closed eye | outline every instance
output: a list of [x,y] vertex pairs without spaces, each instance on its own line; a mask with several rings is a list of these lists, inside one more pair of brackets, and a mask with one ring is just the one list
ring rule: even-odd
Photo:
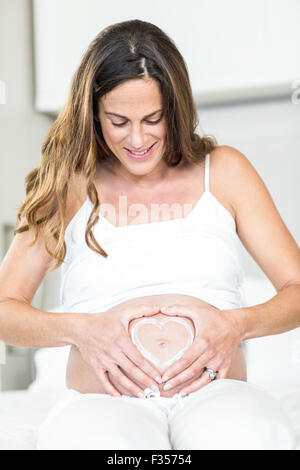
[[[158,124],[162,119],[162,115],[158,120],[154,121],[146,121],[148,120],[144,121],[148,124],[153,125]],[[112,126],[113,125],[117,127],[120,127],[125,125],[129,121],[126,121],[126,122],[118,124],[112,122]]]

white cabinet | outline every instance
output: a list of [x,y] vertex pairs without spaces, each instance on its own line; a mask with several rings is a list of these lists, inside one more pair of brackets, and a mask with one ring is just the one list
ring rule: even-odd
[[33,360],[34,350],[29,348],[23,348],[7,346],[6,349],[6,353],[5,364],[0,365],[0,391],[15,390],[22,390],[27,389],[34,377],[34,369]]
[[46,0],[33,0],[35,69],[36,81],[35,105],[37,110],[56,114],[65,102],[71,78],[91,40],[104,28],[111,24],[131,19],[139,19],[153,23],[163,29],[174,41],[185,59],[190,76],[193,91],[197,104],[216,103],[267,96],[292,95],[292,88],[300,78],[300,66],[298,46],[300,42],[300,29],[298,25],[300,13],[300,2],[296,0],[253,0],[249,2],[234,0],[192,0],[185,2],[174,0],[152,0],[148,2],[137,0]]

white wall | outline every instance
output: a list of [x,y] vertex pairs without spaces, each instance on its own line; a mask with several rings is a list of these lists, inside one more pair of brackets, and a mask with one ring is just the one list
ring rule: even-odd
[[[0,104],[0,261],[5,253],[5,245],[4,226],[15,226],[17,211],[25,195],[24,179],[27,173],[39,164],[41,144],[51,122],[51,118],[34,111],[34,83],[32,33],[32,12],[30,0],[0,0],[0,81],[5,82],[6,100],[5,104]],[[0,391],[2,386],[9,387],[23,388],[30,383],[31,365],[30,359],[32,351],[23,351],[18,348],[13,356],[7,354],[7,366],[0,366]],[[57,273],[52,273],[45,278],[44,287],[55,287],[44,291],[41,285],[32,304],[38,307],[42,304],[46,310],[54,307],[58,301],[57,288]],[[3,353],[3,345],[0,343],[0,357]]]
[[58,111],[62,106],[67,95],[67,86],[73,73],[79,64],[79,60],[93,38],[108,25],[131,19],[138,19],[151,22],[164,30],[173,40],[181,52],[187,64],[191,83],[196,99],[203,103],[210,102],[218,103],[243,97],[271,94],[275,96],[289,93],[291,79],[300,75],[300,63],[296,60],[300,38],[299,20],[300,4],[298,0],[253,0],[249,1],[229,0],[191,0],[186,3],[179,0],[151,0],[151,2],[136,0],[45,0],[34,0],[35,33],[36,43],[37,86],[36,105],[39,110]]
[[[15,225],[16,221],[17,209],[20,205],[25,195],[25,175],[39,164],[41,144],[52,121],[50,117],[39,113],[34,110],[34,80],[33,57],[32,24],[32,9],[30,0],[0,0],[0,80],[5,81],[6,97],[6,104],[0,104],[0,225],[0,257],[4,257],[4,238],[3,229],[4,225]],[[57,299],[46,301],[46,307],[51,308],[57,303]],[[55,275],[49,274],[47,282],[52,283]]]

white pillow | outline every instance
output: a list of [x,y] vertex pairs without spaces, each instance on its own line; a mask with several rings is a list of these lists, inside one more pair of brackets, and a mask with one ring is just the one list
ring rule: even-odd
[[62,346],[64,347],[42,348],[35,352],[34,361],[36,372],[36,377],[33,383],[29,386],[29,390],[37,391],[38,390],[53,390],[62,391],[66,388],[65,379],[67,362],[70,349],[70,346]]

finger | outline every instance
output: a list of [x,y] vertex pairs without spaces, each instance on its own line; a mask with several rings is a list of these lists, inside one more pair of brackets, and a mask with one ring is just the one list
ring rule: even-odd
[[[158,391],[157,383],[150,377],[146,374],[129,359],[124,354],[119,362],[120,365],[127,375],[139,384],[145,388],[150,388],[154,390]],[[160,377],[159,380],[161,381]]]
[[199,390],[210,383],[211,381],[208,374],[204,372],[202,375],[193,382],[186,387],[185,387],[179,392],[181,396],[186,396],[195,391]]
[[231,365],[231,359],[226,361],[225,361],[221,367],[219,367],[219,371],[218,376],[219,379],[223,379],[227,377],[229,369]]
[[177,304],[172,306],[162,307],[160,309],[161,313],[172,316],[185,316],[190,318],[194,321],[196,328],[196,334],[197,332],[197,326],[199,323],[199,316],[195,309],[182,305]]
[[124,326],[128,327],[128,324],[131,319],[149,316],[153,315],[160,312],[160,306],[154,305],[155,306],[149,305],[138,305],[140,306],[132,307],[132,306],[124,309],[122,312],[121,322],[122,322]]
[[223,360],[219,354],[219,356],[217,355],[211,362],[206,365],[208,366],[204,368],[206,369],[203,373],[203,375],[208,375],[210,378],[209,370],[207,369],[210,369],[216,373],[216,377],[212,379],[209,380],[213,380],[225,378],[226,376],[231,363],[231,359],[228,359],[228,356],[224,361],[224,357]]
[[184,304],[172,304],[174,305],[163,306],[161,307],[161,311],[162,313],[171,314],[178,312],[184,314],[197,318],[199,314],[199,311],[211,312],[215,312],[219,309],[212,305],[206,305],[200,308],[196,306],[192,307]]
[[222,379],[226,378],[229,367],[222,367],[224,368],[219,368],[218,375],[217,373],[218,377],[216,378],[220,379]]
[[209,354],[206,350],[207,344],[205,340],[199,339],[198,341],[193,343],[187,350],[180,359],[176,361],[168,368],[164,372],[162,379],[163,382],[165,382],[181,373],[193,364],[195,360],[202,360],[203,365],[199,364],[199,370],[206,365],[206,361],[210,359],[213,355],[214,351]]
[[[109,371],[109,373],[114,380],[116,382],[122,386],[123,388],[127,390],[130,396],[134,396],[140,398],[145,397],[144,389],[140,387],[127,377],[126,376],[121,370],[118,366],[114,365]],[[158,387],[157,390],[158,392]]]
[[[130,365],[130,369],[126,368],[129,364],[127,363],[122,366],[127,373],[142,383],[146,380],[145,386],[148,386],[149,377],[154,380],[158,383],[162,383],[161,375],[159,371],[155,368],[153,364],[143,356],[136,346],[132,343],[128,336],[121,338],[119,346],[124,354],[132,361]],[[144,380],[140,380],[141,377]]]
[[196,360],[191,366],[164,384],[163,389],[165,391],[171,390],[173,388],[178,387],[186,382],[190,381],[190,380],[198,378],[204,371],[204,368],[199,368],[199,367]]
[[174,377],[166,382],[163,388],[165,391],[181,385],[185,382],[194,378],[199,377],[204,370],[208,361],[213,361],[218,364],[222,363],[222,359],[219,359],[218,355],[212,355],[215,353],[211,350],[206,351],[198,358],[188,367],[179,374]]
[[184,315],[189,316],[195,318],[197,318],[197,313],[196,315],[195,309],[193,309],[184,305],[176,304],[175,305],[169,306],[164,306],[160,308],[160,311],[165,314],[168,315],[180,316]]
[[101,362],[98,360],[98,368],[97,365],[95,367],[97,374],[101,381],[105,389],[105,391],[113,396],[121,396],[124,394],[130,395],[129,391],[120,384],[120,381],[112,379],[116,375],[110,371],[119,370],[118,365],[113,362],[109,359],[105,359],[101,358]]
[[107,374],[107,367],[101,361],[101,365],[97,360],[93,360],[88,364],[90,364],[99,379],[105,390],[105,392],[113,396],[121,396],[120,392],[113,386],[110,381]]
[[[110,348],[107,352],[109,355],[107,360],[105,355],[101,355],[101,364],[109,373],[114,379],[118,383],[119,383],[130,392],[136,396],[142,396],[137,392],[143,392],[144,388],[149,388],[155,391],[159,391],[156,382],[154,382],[152,378],[148,376],[142,371],[132,362],[127,358],[123,351],[114,348]],[[130,379],[127,375],[131,376],[131,378],[137,382],[142,382],[139,384],[137,384]],[[121,372],[119,366],[126,369]],[[120,383],[120,377],[124,380]],[[145,387],[143,381],[146,382]],[[142,359],[145,360],[145,359],[142,355]],[[159,378],[160,382],[162,380]],[[143,364],[143,361],[140,362]]]
[[[208,362],[206,367],[216,372],[218,374],[214,380],[226,378],[229,369],[231,364],[231,357],[222,360],[220,356],[216,355],[211,362]],[[202,388],[204,386],[213,381],[210,377],[208,372],[204,370],[199,378],[198,378],[187,386],[183,388],[180,392],[184,396]]]
[[224,354],[220,353],[218,354],[210,360],[208,361],[205,368],[211,369],[216,372],[217,372],[217,379],[221,379],[226,378],[227,375],[232,361],[232,356],[226,356],[224,359]]
[[99,370],[98,368],[97,374],[101,381],[101,385],[102,384],[105,391],[105,393],[110,394],[108,395],[119,397],[123,395],[112,385],[112,384],[109,379],[108,374],[107,376],[107,371],[102,368]]

